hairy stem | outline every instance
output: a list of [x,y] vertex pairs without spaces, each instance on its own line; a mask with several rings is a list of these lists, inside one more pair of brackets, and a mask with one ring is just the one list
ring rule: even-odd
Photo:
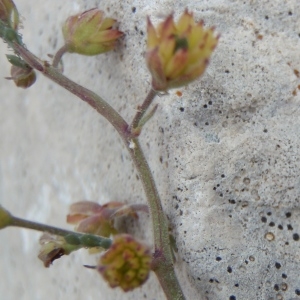
[[[47,77],[72,93],[90,105],[95,109],[110,122],[120,135],[126,146],[134,162],[143,185],[148,202],[152,219],[154,237],[155,253],[160,254],[155,257],[156,262],[154,270],[162,286],[168,300],[178,300],[185,299],[174,270],[169,236],[167,219],[163,211],[160,198],[150,169],[138,140],[131,132],[129,126],[123,118],[106,102],[99,96],[93,92],[75,83],[62,74],[55,68],[46,63],[41,67],[41,61],[29,51],[23,47],[15,43],[14,46],[15,51],[32,67],[42,72]],[[132,124],[138,123],[156,95],[155,91],[150,91],[142,107],[142,110],[136,116]]]

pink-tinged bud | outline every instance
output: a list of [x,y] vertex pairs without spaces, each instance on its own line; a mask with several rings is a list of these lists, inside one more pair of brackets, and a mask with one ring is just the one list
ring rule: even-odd
[[152,86],[154,90],[161,91],[166,91],[171,88],[179,87],[187,84],[195,80],[203,74],[208,64],[209,59],[218,42],[218,36],[215,36],[213,28],[205,29],[202,22],[196,23],[192,14],[186,10],[177,23],[174,23],[172,14],[156,28],[152,24],[149,17],[147,21],[147,45],[146,60],[148,68],[152,76]]
[[2,229],[8,226],[12,223],[12,215],[0,205],[0,229]]
[[77,224],[76,231],[81,232],[94,234],[99,235],[104,237],[108,237],[113,234],[113,235],[118,233],[117,229],[114,226],[114,222],[116,218],[123,216],[130,216],[136,218],[138,218],[137,211],[141,211],[148,212],[148,209],[146,205],[139,204],[135,204],[129,205],[119,202],[111,202],[101,205],[95,202],[89,201],[82,201],[75,203],[70,206],[70,212],[67,216],[67,222],[73,224]]
[[9,0],[0,0],[0,20],[10,27],[15,30],[17,29],[20,21],[19,20],[19,14],[17,9],[13,1]]
[[132,236],[125,234],[115,236],[113,243],[109,249],[101,256],[97,269],[112,288],[118,287],[122,288],[126,292],[132,290],[137,287],[141,286],[148,278],[151,266],[152,257],[149,248],[137,241]]
[[6,79],[13,80],[17,87],[20,87],[25,89],[28,88],[35,83],[36,79],[36,74],[34,70],[30,67],[29,66],[25,68],[13,65],[12,67],[11,65],[11,77],[7,77]]
[[97,55],[114,49],[117,39],[123,35],[123,32],[112,28],[117,21],[111,18],[105,18],[103,10],[102,11],[95,8],[79,14],[69,17],[63,26],[62,30],[68,52],[72,52],[85,55]]

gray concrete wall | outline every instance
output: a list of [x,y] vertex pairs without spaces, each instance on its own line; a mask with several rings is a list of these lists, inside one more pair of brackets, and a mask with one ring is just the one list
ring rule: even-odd
[[[23,36],[28,48],[44,59],[62,44],[61,23],[70,15],[95,6],[103,9],[121,22],[120,29],[126,33],[120,48],[113,52],[96,57],[68,55],[64,58],[65,73],[77,82],[100,94],[129,121],[148,90],[150,79],[144,61],[146,16],[150,15],[156,23],[173,10],[177,16],[187,7],[210,26],[215,25],[222,36],[208,69],[202,79],[180,90],[183,94],[180,98],[174,89],[169,96],[155,99],[159,106],[157,113],[145,128],[141,140],[163,199],[163,205],[173,227],[178,247],[177,270],[188,299],[250,299],[300,299],[296,292],[300,287],[300,243],[299,200],[300,150],[299,127],[300,78],[296,70],[300,70],[300,4],[298,0],[250,1],[219,0],[203,1],[48,1],[32,2],[15,0],[23,18]],[[104,203],[111,200],[146,203],[143,191],[131,161],[120,139],[110,125],[90,107],[40,75],[35,85],[26,91],[18,89],[2,78],[9,75],[9,66],[3,55],[9,52],[1,42],[0,123],[0,203],[18,216],[68,228],[65,219],[70,204],[79,200],[86,199]],[[37,258],[39,233],[14,229],[0,231],[0,299],[165,299],[154,275],[141,289],[125,294],[117,289],[111,291],[99,275],[82,267],[83,264],[94,264],[97,258],[82,251],[61,259],[47,270]],[[138,221],[126,223],[130,231],[151,244],[152,240],[150,218],[142,214]]]

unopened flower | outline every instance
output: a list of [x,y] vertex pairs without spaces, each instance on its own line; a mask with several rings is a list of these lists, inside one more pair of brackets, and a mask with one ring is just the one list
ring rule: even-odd
[[97,269],[112,288],[118,287],[122,288],[126,292],[140,286],[147,280],[151,267],[151,254],[149,248],[135,240],[132,236],[125,234],[115,236],[112,246],[101,256]]
[[30,67],[28,66],[24,68],[13,65],[11,67],[11,77],[7,77],[6,79],[10,79],[13,80],[17,87],[20,87],[25,89],[28,88],[35,83],[36,79],[36,74],[34,70]]
[[68,244],[64,238],[59,236],[52,235],[48,233],[46,233],[42,235],[40,239],[40,243],[42,246],[38,256],[39,259],[43,261],[45,267],[49,267],[53,262],[55,260],[60,258],[61,256],[70,254],[72,252],[81,248],[82,246],[78,245],[74,245]]
[[11,28],[15,30],[18,28],[19,22],[19,14],[17,9],[13,1],[9,0],[0,0],[0,20],[2,21]]
[[139,204],[135,204],[129,205],[119,202],[110,202],[103,205],[90,201],[81,201],[71,205],[70,212],[67,217],[67,222],[73,224],[77,224],[76,230],[79,232],[89,233],[103,236],[104,237],[108,237],[112,234],[117,234],[118,232],[114,226],[114,222],[116,218],[123,216],[130,216],[138,218],[137,211],[143,211],[147,212],[148,210],[146,205]]
[[218,42],[218,36],[214,35],[214,28],[205,29],[202,22],[195,22],[193,15],[186,10],[180,18],[178,22],[174,23],[173,15],[171,15],[155,29],[149,18],[147,21],[147,43],[146,62],[152,76],[152,86],[154,90],[161,91],[165,91],[169,89],[185,85],[199,77],[204,73],[210,57]]
[[68,52],[73,52],[85,55],[97,55],[114,49],[117,39],[123,35],[123,32],[112,28],[116,21],[115,19],[109,18],[105,18],[104,12],[96,8],[95,8],[79,14],[69,17],[63,26],[62,30]]
[[8,226],[12,223],[12,219],[13,219],[12,215],[0,205],[0,229],[2,229]]

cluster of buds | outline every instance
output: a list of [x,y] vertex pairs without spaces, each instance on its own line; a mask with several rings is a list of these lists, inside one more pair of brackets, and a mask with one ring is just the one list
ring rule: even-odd
[[[147,279],[150,271],[151,257],[149,248],[135,240],[133,237],[127,234],[119,234],[114,225],[115,219],[124,216],[130,216],[138,219],[137,211],[149,212],[147,205],[137,204],[128,205],[120,202],[110,202],[103,205],[89,201],[81,201],[71,205],[69,214],[67,217],[67,223],[77,224],[76,230],[80,232],[90,233],[107,237],[114,235],[113,243],[110,247],[101,257],[97,269],[108,283],[112,287],[120,287],[125,291],[131,290],[143,284]],[[97,248],[92,248],[91,251],[100,250]]]
[[113,243],[109,249],[101,257],[97,269],[112,288],[119,287],[123,289],[126,292],[142,285],[148,278],[151,266],[152,257],[149,248],[135,240],[132,236],[125,234],[115,236]]
[[[0,0],[0,20],[2,26],[1,27],[1,36],[5,39],[7,35],[10,36],[13,41],[14,39],[18,40],[18,35],[17,31],[20,24],[20,20],[18,11],[13,1],[9,0]],[[33,69],[29,66],[24,63],[20,66],[21,59],[17,57],[10,55],[12,59],[12,61],[8,58],[12,64],[11,69],[11,77],[5,79],[12,79],[18,87],[26,88],[30,86],[34,83],[36,79],[36,75]],[[15,59],[12,58],[15,57]]]
[[[9,0],[0,0],[0,21],[1,27],[0,34],[2,38],[6,41],[16,41],[21,43],[21,39],[17,32],[20,22],[19,14],[17,9],[13,1]],[[11,72],[11,77],[7,77],[6,79],[12,79],[18,87],[26,88],[30,86],[34,83],[36,79],[36,75],[33,69],[29,66],[24,63],[18,56],[8,55],[8,60],[12,63]]]
[[[165,91],[188,84],[202,75],[207,67],[209,59],[218,42],[218,37],[214,32],[214,28],[205,29],[203,22],[195,22],[193,15],[186,10],[176,24],[172,15],[168,16],[156,29],[148,17],[147,24],[147,47],[146,58],[147,66],[152,76],[152,88],[156,91]],[[97,266],[98,271],[112,287],[120,287],[125,291],[129,291],[141,285],[147,280],[151,267],[152,258],[149,248],[137,241],[131,236],[127,234],[119,234],[115,226],[115,219],[121,216],[131,216],[137,218],[137,211],[148,211],[147,205],[129,205],[119,202],[112,202],[102,205],[89,201],[82,201],[72,205],[67,219],[68,223],[77,224],[76,230],[83,233],[88,233],[106,237],[114,236],[113,244],[101,257]],[[64,45],[54,61],[59,62],[64,52],[76,53],[86,55],[97,55],[114,49],[118,38],[124,33],[112,27],[117,23],[115,19],[105,17],[103,11],[95,8],[70,17],[64,23],[62,30],[65,41]],[[47,268],[54,260],[86,246],[95,247],[104,245],[95,243],[92,236],[87,236],[85,241],[73,236],[65,237],[54,236],[45,232],[40,241],[42,247],[39,257]],[[8,33],[18,41],[19,14],[12,0],[0,0],[0,37]],[[7,57],[12,65],[10,77],[18,87],[26,88],[32,85],[36,79],[35,71],[19,57],[12,55]],[[12,216],[0,206],[0,230],[12,224]]]
[[114,49],[117,39],[123,35],[123,32],[112,28],[116,21],[115,19],[109,18],[105,18],[104,12],[96,8],[95,8],[79,14],[69,17],[64,24],[62,29],[66,47],[68,52],[72,52],[85,55],[97,55]]
[[149,17],[147,23],[147,47],[146,60],[148,68],[152,76],[152,86],[154,90],[161,91],[166,91],[171,88],[179,87],[187,84],[199,77],[204,73],[210,57],[218,42],[218,37],[214,35],[214,28],[205,29],[202,22],[195,22],[192,14],[186,10],[177,23],[174,22],[173,15],[171,15],[156,28],[152,24]]

